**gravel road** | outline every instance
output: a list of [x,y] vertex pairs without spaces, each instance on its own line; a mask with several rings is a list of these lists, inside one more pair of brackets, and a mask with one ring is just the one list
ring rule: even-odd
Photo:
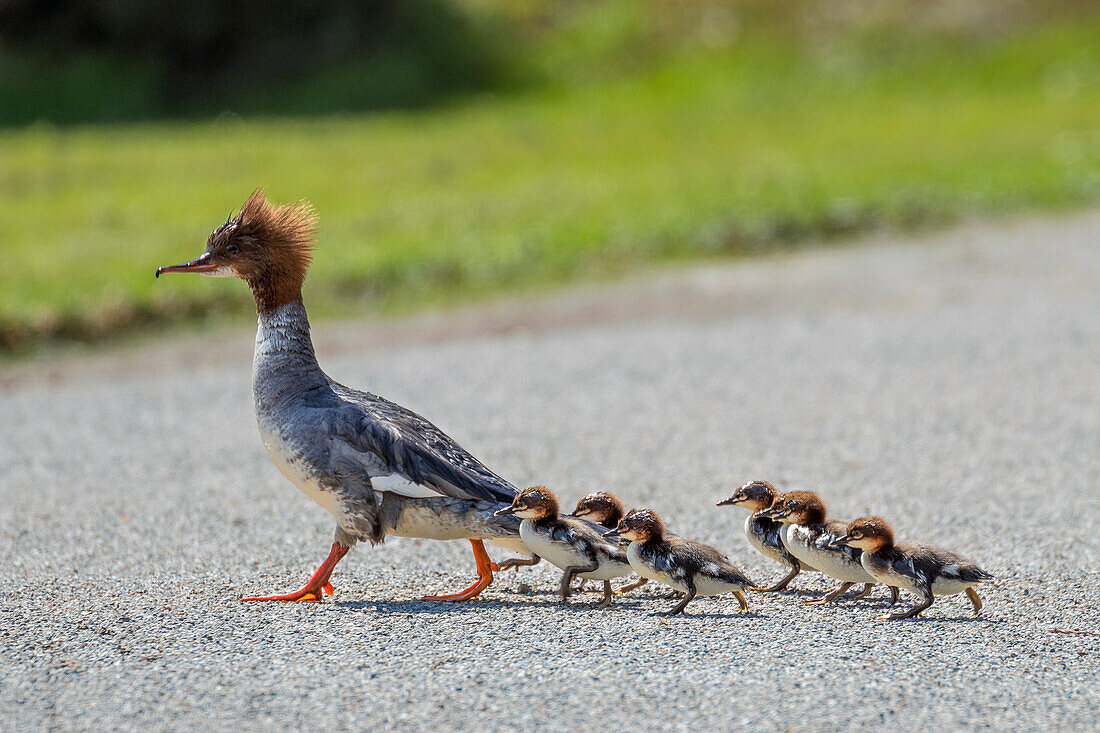
[[998,578],[981,589],[987,614],[970,621],[965,596],[942,599],[916,622],[875,623],[884,594],[825,608],[802,608],[801,600],[828,587],[820,578],[801,577],[793,594],[751,595],[752,613],[738,617],[733,598],[702,599],[673,621],[652,615],[673,602],[642,591],[595,611],[595,595],[563,606],[552,593],[558,575],[544,566],[500,577],[479,601],[459,606],[417,601],[422,593],[458,589],[473,578],[468,545],[391,538],[382,548],[356,547],[333,576],[338,593],[322,605],[242,605],[237,597],[299,586],[329,549],[333,522],[269,465],[255,429],[250,394],[251,333],[237,328],[92,354],[55,356],[6,368],[0,379],[0,710],[7,730],[322,727],[381,729],[823,729],[884,726],[902,730],[1095,728],[1100,710],[1100,244],[1100,211],[1067,216],[974,224],[919,240],[869,239],[858,246],[663,272],[525,301],[501,302],[400,321],[314,324],[322,364],[338,380],[386,395],[425,414],[516,484],[546,483],[568,500],[604,488],[661,512],[672,530],[719,545],[759,583],[778,579],[780,570],[752,552],[741,534],[742,512],[712,506],[747,479],[821,491],[835,516],[883,513],[903,538],[933,541],[976,559]]

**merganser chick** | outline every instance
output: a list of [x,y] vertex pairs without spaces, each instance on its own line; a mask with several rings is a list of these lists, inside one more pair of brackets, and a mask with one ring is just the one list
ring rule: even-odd
[[587,495],[579,500],[574,511],[568,516],[583,517],[588,520],[609,529],[616,529],[619,521],[625,514],[625,504],[617,495],[604,491],[599,491]]
[[204,253],[188,263],[160,268],[155,273],[198,273],[214,277],[236,277],[245,280],[253,293],[259,317],[253,368],[253,389],[258,426],[270,458],[290,481],[334,516],[337,530],[328,557],[302,588],[288,594],[242,598],[247,601],[320,601],[324,593],[333,593],[330,577],[339,560],[359,541],[382,542],[386,534],[435,539],[470,539],[479,578],[461,593],[425,597],[429,600],[463,601],[476,597],[492,580],[492,572],[498,569],[485,552],[483,539],[525,553],[515,517],[494,517],[495,509],[510,504],[517,491],[513,485],[496,475],[437,427],[414,412],[375,395],[350,389],[327,376],[317,364],[301,290],[312,255],[316,215],[307,201],[275,207],[266,201],[262,188],[253,192],[240,211],[211,233]]
[[879,582],[904,588],[920,598],[920,603],[910,610],[881,617],[878,620],[900,620],[915,617],[931,606],[935,596],[952,595],[965,592],[973,607],[972,619],[980,614],[983,605],[974,587],[979,583],[994,577],[973,562],[953,552],[917,543],[895,544],[893,530],[884,519],[877,517],[864,517],[849,523],[844,534],[832,540],[834,545],[862,549],[861,562],[866,571]]
[[631,541],[626,554],[632,568],[640,576],[659,582],[684,595],[682,599],[667,615],[681,614],[694,597],[733,593],[740,605],[738,613],[749,609],[743,591],[755,585],[717,549],[701,543],[667,534],[662,519],[650,509],[631,511],[609,535],[620,536]]
[[[877,581],[863,567],[860,560],[861,550],[853,547],[831,546],[832,541],[845,533],[848,523],[840,520],[827,520],[825,504],[818,494],[806,491],[794,491],[777,496],[770,508],[757,513],[759,517],[774,519],[783,524],[780,535],[785,548],[801,562],[841,581],[841,586],[819,599],[807,601],[805,605],[822,605],[834,601],[856,583],[864,584],[863,588],[854,598],[858,599],[867,595]],[[896,603],[898,590],[891,586],[892,599],[891,604]]]
[[[615,494],[604,491],[599,491],[587,495],[578,501],[575,509],[569,516],[582,517],[599,525],[609,530],[615,529],[626,511],[624,502]],[[649,582],[644,577],[618,588],[615,592],[616,595],[624,594]],[[587,581],[583,580],[577,591],[584,591]]]
[[521,539],[530,551],[564,570],[560,585],[562,600],[567,601],[571,594],[572,581],[576,577],[603,581],[604,597],[597,607],[604,608],[610,604],[612,597],[611,579],[630,575],[633,571],[627,559],[625,543],[615,538],[606,539],[603,527],[581,518],[560,515],[557,497],[547,487],[535,486],[523,490],[514,499],[511,506],[497,510],[496,515],[512,515],[521,519],[519,531]]
[[745,521],[744,530],[750,545],[765,556],[790,568],[787,575],[776,584],[768,588],[755,588],[751,589],[761,592],[777,592],[786,588],[802,569],[814,570],[814,568],[806,566],[785,547],[780,536],[783,525],[778,521],[756,514],[771,507],[777,495],[774,486],[766,481],[758,480],[743,485],[730,497],[717,503],[717,507],[734,506],[749,509],[749,514]]

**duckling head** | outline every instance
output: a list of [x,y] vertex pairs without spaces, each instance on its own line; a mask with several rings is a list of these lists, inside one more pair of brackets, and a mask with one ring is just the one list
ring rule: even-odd
[[600,491],[588,495],[579,500],[572,515],[576,517],[584,517],[593,522],[604,525],[614,527],[623,516],[625,511],[625,506],[619,497],[609,492]]
[[883,519],[879,517],[869,516],[857,519],[851,522],[846,529],[845,534],[833,540],[830,544],[834,546],[841,546],[845,545],[858,548],[867,552],[874,552],[894,544],[894,538],[891,526]]
[[758,512],[758,516],[771,518],[786,524],[797,524],[804,525],[824,523],[826,515],[825,505],[821,498],[815,492],[801,491],[794,491],[777,496],[770,509]]
[[656,513],[648,509],[635,509],[621,519],[616,529],[604,535],[609,537],[620,536],[631,541],[646,543],[653,541],[661,542],[665,530],[663,522]]
[[559,510],[558,502],[554,494],[547,488],[543,486],[534,486],[525,489],[515,496],[512,504],[495,512],[496,516],[510,514],[522,519],[539,520],[558,516]]
[[741,487],[730,497],[717,503],[716,506],[737,506],[745,508],[755,513],[770,508],[774,501],[777,493],[773,485],[766,481],[758,480],[746,484]]

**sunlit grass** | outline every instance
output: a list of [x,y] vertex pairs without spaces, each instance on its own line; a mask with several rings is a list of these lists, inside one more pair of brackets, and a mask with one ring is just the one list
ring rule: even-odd
[[1074,22],[972,43],[853,43],[823,60],[821,52],[774,39],[747,37],[727,48],[688,50],[645,74],[510,98],[482,98],[452,109],[310,120],[248,120],[65,129],[43,127],[0,133],[0,254],[0,348],[29,343],[39,335],[88,338],[148,321],[247,307],[243,286],[194,278],[152,279],[153,268],[199,255],[208,233],[261,184],[275,202],[309,197],[321,214],[320,244],[306,296],[314,313],[351,313],[382,305],[400,307],[620,270],[657,259],[766,250],[805,239],[871,227],[939,223],[962,214],[1082,205],[1100,195],[1100,23]]

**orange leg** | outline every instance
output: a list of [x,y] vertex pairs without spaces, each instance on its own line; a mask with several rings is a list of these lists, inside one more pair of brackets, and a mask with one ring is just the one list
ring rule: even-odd
[[491,561],[485,550],[482,540],[471,539],[470,542],[472,546],[477,568],[478,576],[477,580],[467,588],[457,594],[442,594],[425,596],[421,600],[430,601],[443,601],[458,602],[470,600],[477,597],[484,589],[490,585],[493,579],[493,571],[499,571],[499,566]]
[[240,600],[245,601],[314,602],[319,602],[323,597],[323,593],[333,594],[334,589],[329,580],[336,565],[351,548],[334,542],[328,556],[307,582],[301,589],[287,594],[257,597],[247,597]]

